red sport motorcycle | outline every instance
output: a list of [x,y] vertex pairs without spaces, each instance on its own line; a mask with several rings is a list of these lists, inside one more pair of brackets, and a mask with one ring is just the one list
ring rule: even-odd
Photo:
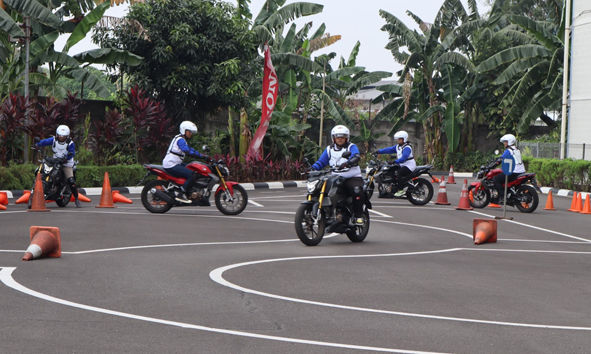
[[[530,213],[536,210],[539,202],[537,191],[542,192],[537,184],[535,177],[536,173],[522,173],[513,181],[508,183],[507,188],[507,206],[515,207],[520,211],[526,213]],[[494,185],[493,178],[499,174],[503,173],[501,169],[494,169],[499,163],[498,158],[488,164],[481,167],[477,174],[477,178],[482,181],[472,183],[468,188],[469,194],[470,205],[475,208],[485,208],[490,202],[498,203],[499,195]]]
[[[152,213],[165,213],[173,207],[190,206],[210,206],[209,198],[214,185],[219,184],[215,192],[215,205],[220,212],[227,215],[239,215],[245,208],[249,199],[244,188],[236,182],[226,181],[230,171],[222,160],[214,161],[208,164],[195,161],[187,164],[187,168],[196,172],[197,178],[189,196],[190,204],[178,202],[175,198],[177,194],[182,193],[181,187],[187,179],[174,177],[167,173],[161,165],[143,164],[148,171],[139,185],[150,175],[157,175],[159,179],[148,182],[141,191],[141,199],[143,206]],[[205,146],[203,151],[209,151]]]

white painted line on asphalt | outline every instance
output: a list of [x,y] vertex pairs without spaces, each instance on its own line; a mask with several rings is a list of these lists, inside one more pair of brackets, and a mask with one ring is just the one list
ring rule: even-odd
[[547,243],[568,244],[589,244],[589,242],[577,241],[559,241],[539,240],[535,240],[515,239],[498,239],[499,241],[520,242],[542,243]]
[[383,217],[390,218],[392,218],[392,216],[390,216],[390,215],[379,212],[372,209],[367,209],[371,212]]
[[120,317],[177,327],[238,336],[259,339],[263,339],[284,342],[329,347],[349,349],[369,351],[399,353],[406,354],[444,354],[442,353],[430,352],[385,348],[354,345],[330,342],[326,342],[302,339],[265,335],[261,334],[210,327],[143,316],[96,307],[73,302],[55,297],[35,291],[24,286],[14,280],[11,273],[17,268],[13,267],[0,267],[0,280],[8,287],[23,293],[40,299],[59,304],[89,311]]
[[248,202],[249,203],[250,203],[258,207],[264,207],[264,206],[254,201],[249,199]]
[[[500,220],[505,221],[511,223],[538,230],[566,237],[575,239],[586,242],[591,243],[591,240],[580,237],[575,236],[559,232],[548,229],[543,228],[518,222],[513,220],[506,220],[502,219]],[[492,218],[496,217],[493,215],[487,214],[471,210],[469,212],[491,218]]]
[[252,198],[258,200],[261,199],[278,199],[285,198],[300,197],[304,197],[308,195],[306,194],[299,194],[295,195],[284,195],[280,196],[274,195],[276,196],[262,197],[254,197]]
[[380,220],[374,220],[374,222],[393,224],[422,228],[431,229],[441,231],[458,234],[459,235],[467,237],[472,239],[473,235],[458,231],[442,228],[423,225],[401,222],[392,221]]
[[[426,255],[440,253],[453,252],[462,250],[469,251],[475,250],[480,251],[502,251],[502,250],[467,248],[454,248],[441,250],[418,252],[387,254],[351,255],[331,256],[319,256],[297,257],[274,259],[263,260],[239,263],[218,268],[210,272],[210,278],[221,285],[231,288],[238,291],[258,295],[275,299],[288,301],[305,304],[363,312],[395,315],[409,317],[441,320],[450,321],[498,325],[505,326],[535,328],[591,331],[591,327],[584,327],[536,324],[528,323],[508,322],[444,316],[431,315],[415,313],[383,310],[342,305],[301,299],[272,294],[242,287],[228,281],[223,278],[223,273],[228,270],[240,267],[274,262],[295,261],[315,259],[356,258],[383,257],[413,256],[418,255]],[[569,253],[591,254],[591,252],[530,251],[541,253]],[[509,250],[513,252],[525,252],[522,250]]]

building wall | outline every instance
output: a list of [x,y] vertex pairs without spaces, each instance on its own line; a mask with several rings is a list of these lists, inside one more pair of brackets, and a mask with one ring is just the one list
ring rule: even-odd
[[[591,0],[573,0],[572,41],[571,58],[570,107],[568,121],[568,129],[567,144],[591,144],[591,87],[588,82],[591,82],[591,47],[591,12],[585,12],[591,10]],[[576,147],[567,148],[567,157],[580,157],[578,151],[574,151]],[[591,157],[586,157],[588,161]]]

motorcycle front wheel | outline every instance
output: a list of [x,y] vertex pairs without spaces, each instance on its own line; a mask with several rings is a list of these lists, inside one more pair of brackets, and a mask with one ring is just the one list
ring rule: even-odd
[[157,197],[152,193],[152,189],[162,191],[163,193],[167,193],[165,189],[168,186],[169,182],[162,180],[155,180],[147,183],[142,190],[141,195],[141,199],[142,203],[146,210],[152,213],[165,213],[171,209],[173,205],[162,200]]
[[72,193],[70,189],[68,187],[66,191],[66,192],[63,193],[61,197],[55,201],[58,206],[61,207],[66,207],[70,201],[71,199]]
[[414,186],[409,186],[406,195],[409,201],[414,205],[424,205],[428,203],[432,199],[433,195],[433,188],[432,184],[428,181],[422,178],[417,178],[417,179],[407,182],[409,184],[414,184]]
[[471,185],[468,187],[469,201],[470,205],[474,208],[483,208],[487,206],[490,202],[491,197],[490,192],[487,188],[482,188],[475,192],[475,186]]
[[295,227],[296,233],[301,242],[308,246],[317,246],[322,240],[325,229],[325,217],[324,212],[320,209],[316,226],[312,214],[313,204],[302,204],[296,212],[295,219]]
[[536,210],[539,202],[539,198],[535,189],[528,185],[521,185],[518,189],[518,194],[515,196],[517,200],[515,205],[519,211],[526,213],[531,213]]
[[370,220],[369,213],[367,209],[365,209],[364,212],[364,217],[365,221],[363,226],[357,226],[356,225],[355,230],[347,231],[346,234],[350,241],[355,243],[362,242],[363,242],[366,237],[368,234],[370,226]]
[[245,189],[239,185],[233,185],[233,194],[232,196],[233,200],[229,200],[225,192],[221,191],[215,195],[215,204],[219,211],[226,215],[238,215],[245,209],[248,202],[248,196]]

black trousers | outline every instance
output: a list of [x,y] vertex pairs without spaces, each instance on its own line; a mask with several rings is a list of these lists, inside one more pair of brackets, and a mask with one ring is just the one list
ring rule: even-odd
[[[494,177],[493,178],[494,186],[497,191],[499,196],[499,200],[501,200],[504,196],[504,192],[505,174],[503,173],[502,173]],[[516,180],[517,178],[521,173],[512,173],[512,174],[508,176],[508,183]]]
[[364,182],[362,177],[352,177],[347,179],[346,179],[341,187],[348,195],[352,197],[353,201],[353,210],[355,218],[363,218],[363,206],[365,202],[364,198],[363,187]]
[[405,178],[403,177],[410,175],[412,172],[409,168],[405,166],[401,166],[401,168],[396,171],[396,176],[397,182],[399,182]]

